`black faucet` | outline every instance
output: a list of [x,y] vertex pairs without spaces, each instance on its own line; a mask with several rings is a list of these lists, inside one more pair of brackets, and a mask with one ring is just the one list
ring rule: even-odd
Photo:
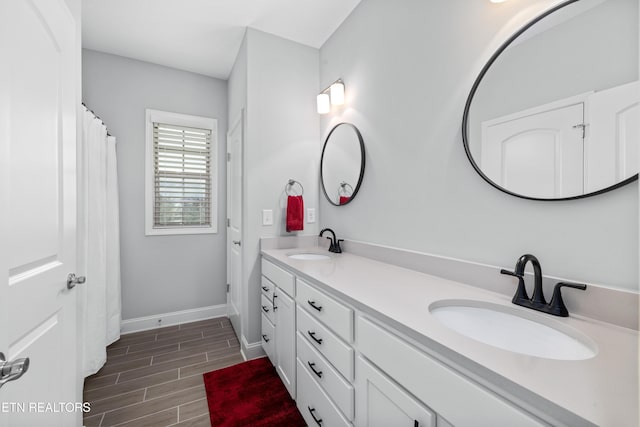
[[[542,286],[542,276],[540,263],[534,255],[526,254],[519,258],[516,264],[514,272],[502,269],[501,274],[511,275],[518,278],[518,287],[511,303],[561,317],[567,317],[569,314],[562,298],[561,291],[561,287],[569,287],[582,290],[586,289],[587,285],[565,282],[559,282],[555,286],[552,298],[550,303],[546,302]],[[534,289],[532,297],[530,299],[527,293],[524,280],[525,269],[527,262],[531,262],[534,270]]]
[[342,239],[337,240],[336,237],[335,233],[332,229],[328,228],[324,228],[320,233],[319,236],[322,237],[325,232],[330,232],[332,236],[333,237],[327,237],[327,239],[329,239],[331,243],[330,244],[329,251],[335,253],[342,253],[342,250],[339,243],[345,241]]

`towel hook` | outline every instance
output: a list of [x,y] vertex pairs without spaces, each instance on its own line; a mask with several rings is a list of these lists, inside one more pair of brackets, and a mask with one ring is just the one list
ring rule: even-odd
[[297,184],[300,186],[301,190],[299,195],[303,195],[304,191],[304,188],[302,184],[298,181],[291,179],[289,179],[287,184],[285,186],[285,193],[290,196],[294,196],[298,195],[294,193],[292,195],[290,192],[295,184]]
[[339,184],[340,186],[338,192],[340,196],[346,196],[350,197],[353,193],[354,189],[351,185],[344,181]]

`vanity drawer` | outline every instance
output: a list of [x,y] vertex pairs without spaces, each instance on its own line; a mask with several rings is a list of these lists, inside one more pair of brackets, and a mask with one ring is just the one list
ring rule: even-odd
[[351,426],[351,424],[340,412],[340,411],[320,387],[313,379],[310,374],[301,361],[297,359],[298,368],[297,385],[298,392],[297,399],[297,406],[308,426],[325,426],[330,427]]
[[354,315],[353,310],[338,302],[334,299],[323,292],[313,287],[302,280],[298,279],[297,288],[297,303],[303,306],[315,317],[320,320],[342,338],[349,342],[353,342],[353,319]]
[[273,296],[275,285],[265,277],[263,275],[261,278],[261,288],[263,295],[267,297],[270,301],[273,301]]
[[261,310],[263,315],[267,317],[272,324],[275,324],[274,319],[274,307],[272,301],[270,300],[263,294],[262,296],[261,294]]
[[[499,397],[487,389],[473,382],[437,361],[402,339],[366,319],[359,317],[357,323],[358,348],[374,364],[418,399],[430,407],[454,425],[459,426],[475,425],[498,426],[539,427],[547,425]],[[465,410],[460,410],[463,403]]]
[[262,259],[261,266],[262,270],[262,274],[274,284],[280,288],[290,296],[295,298],[295,276],[287,271],[264,259]]
[[297,356],[311,376],[325,391],[342,412],[349,420],[353,420],[354,414],[354,387],[342,377],[320,353],[316,351],[308,341],[304,339],[302,334],[298,331],[297,348]]
[[349,381],[353,381],[354,359],[354,354],[353,349],[334,334],[327,328],[309,314],[298,305],[297,308],[297,320],[298,330],[303,337],[319,352]]
[[274,350],[275,348],[275,327],[264,314],[261,317],[262,321],[261,336],[262,347],[270,360],[275,365],[275,354]]

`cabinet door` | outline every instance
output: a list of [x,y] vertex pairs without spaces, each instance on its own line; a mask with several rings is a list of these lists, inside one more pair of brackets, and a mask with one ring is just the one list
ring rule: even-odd
[[276,287],[274,302],[276,334],[276,369],[285,386],[294,400],[296,396],[296,335],[295,312],[295,301],[279,288]]
[[356,364],[356,425],[363,427],[387,427],[392,426],[403,427],[436,427],[435,414],[414,398],[410,394],[371,365],[362,358],[358,356]]

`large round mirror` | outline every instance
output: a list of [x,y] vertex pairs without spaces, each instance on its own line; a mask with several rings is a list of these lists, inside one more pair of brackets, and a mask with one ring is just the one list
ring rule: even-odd
[[640,135],[640,97],[638,65],[639,41],[638,0],[571,0],[556,6],[532,21],[514,35],[493,55],[476,80],[467,101],[463,122],[463,138],[466,152],[472,165],[481,176],[496,188],[513,195],[535,200],[564,200],[584,197],[608,191],[637,179]]
[[352,123],[340,123],[331,129],[325,141],[322,153],[320,171],[322,188],[325,196],[330,203],[336,206],[346,205],[354,199],[361,185],[365,167],[365,155],[363,139],[359,131]]

